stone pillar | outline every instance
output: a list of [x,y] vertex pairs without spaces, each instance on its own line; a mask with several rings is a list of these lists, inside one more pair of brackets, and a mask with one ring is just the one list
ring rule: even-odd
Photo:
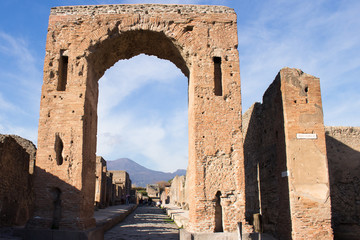
[[59,19],[55,16],[50,16],[44,68],[44,77],[41,96],[40,114],[38,134],[38,147],[35,171],[35,181],[36,203],[34,216],[28,224],[33,228],[58,229],[70,229],[83,230],[95,226],[95,221],[93,217],[95,174],[95,164],[96,136],[89,136],[89,132],[96,130],[96,106],[91,98],[97,99],[96,91],[94,96],[91,91],[86,91],[87,75],[81,69],[84,58],[76,58],[75,50],[76,44],[70,45],[73,38],[71,31],[63,31],[61,36],[57,23]]
[[[204,26],[203,30],[208,38],[199,39],[197,45],[202,46],[208,44],[208,48],[197,53],[190,76],[189,91],[189,163],[187,176],[189,185],[189,213],[190,219],[189,230],[195,232],[215,232],[215,218],[216,194],[219,190],[222,194],[221,198],[223,202],[223,228],[227,233],[236,231],[237,222],[244,221],[244,211],[245,203],[244,196],[243,141],[241,127],[241,109],[240,76],[238,53],[236,48],[237,42],[237,34],[235,21],[236,15],[228,16],[233,22],[225,25],[222,21],[215,22],[213,26]],[[223,36],[227,36],[225,40]]]
[[286,148],[286,161],[287,169],[283,169],[282,177],[288,177],[290,206],[292,230],[292,239],[332,239],[333,237],[331,226],[331,208],[327,159],[320,86],[320,80],[297,69],[284,68],[280,71],[281,87],[284,116],[284,124]]
[[95,194],[95,202],[96,206],[100,208],[104,208],[105,204],[105,199],[104,201],[106,190],[106,162],[101,156],[97,156],[96,159],[96,171],[95,176],[96,174]]

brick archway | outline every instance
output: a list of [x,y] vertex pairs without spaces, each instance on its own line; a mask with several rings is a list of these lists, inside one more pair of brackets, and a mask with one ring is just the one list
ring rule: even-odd
[[108,68],[121,59],[126,59],[143,53],[172,61],[189,78],[189,165],[188,170],[190,219],[188,230],[195,232],[213,232],[215,228],[215,213],[213,198],[218,191],[222,192],[224,232],[236,231],[236,223],[244,220],[244,191],[243,142],[241,128],[241,103],[239,61],[237,47],[237,35],[236,14],[231,8],[216,6],[177,5],[153,5],[117,5],[58,7],[51,10],[47,40],[40,113],[35,188],[37,198],[36,202],[35,217],[29,223],[46,229],[52,221],[52,203],[49,189],[58,188],[62,193],[62,217],[59,222],[59,227],[63,229],[87,229],[94,226],[93,207],[97,120],[98,80]]

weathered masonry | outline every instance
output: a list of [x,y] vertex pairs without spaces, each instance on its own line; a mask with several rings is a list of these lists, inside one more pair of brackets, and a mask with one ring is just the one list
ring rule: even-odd
[[329,169],[332,218],[332,222],[335,239],[355,239],[359,238],[360,232],[360,180],[359,176],[360,170],[360,127],[326,127],[326,143]]
[[326,147],[320,87],[320,80],[298,69],[284,68],[278,74],[263,96],[263,104],[256,103],[244,114],[243,119],[246,198],[246,219],[252,222],[252,214],[261,213],[263,222],[263,231],[271,233],[281,239],[332,239],[330,190]]
[[233,9],[217,6],[172,5],[122,5],[59,7],[51,9],[47,39],[38,136],[38,145],[35,186],[36,196],[35,216],[29,221],[29,227],[38,228],[69,229],[84,230],[94,226],[93,209],[95,178],[95,162],[97,123],[98,81],[107,69],[119,60],[128,59],[142,53],[171,61],[188,77],[189,117],[189,197],[190,219],[189,230],[195,232],[214,232],[216,205],[222,205],[222,226],[224,231],[236,231],[237,222],[245,222],[245,194],[243,162],[243,141],[241,129],[241,104],[236,14]]
[[28,140],[15,135],[4,135],[0,134],[0,227],[5,226],[24,225],[32,214],[34,201],[33,182],[33,173],[36,154],[36,148],[34,144]]
[[283,68],[264,95],[263,103],[254,105],[244,116],[244,128],[242,122],[236,14],[233,9],[219,6],[169,5],[117,5],[58,7],[52,9],[49,20],[41,101],[34,188],[36,195],[34,216],[28,223],[28,228],[71,230],[86,230],[95,226],[93,215],[94,205],[97,121],[98,81],[107,69],[122,59],[128,59],[142,53],[171,61],[188,77],[189,121],[189,161],[186,182],[186,193],[189,210],[189,223],[186,230],[192,232],[236,232],[237,222],[242,222],[244,232],[251,232],[252,214],[259,213],[263,216],[264,230],[282,239],[332,239],[329,181],[319,79],[295,69]]

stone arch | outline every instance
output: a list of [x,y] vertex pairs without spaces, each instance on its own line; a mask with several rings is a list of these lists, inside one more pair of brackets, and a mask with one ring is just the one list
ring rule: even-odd
[[[95,184],[95,164],[97,121],[98,79],[104,74],[105,70],[121,59],[130,58],[142,53],[169,60],[175,64],[189,78],[189,159],[187,180],[189,184],[189,230],[195,232],[213,232],[215,228],[213,218],[207,210],[213,208],[213,197],[218,190],[226,194],[226,203],[223,207],[224,221],[224,232],[236,231],[237,222],[244,221],[244,204],[243,142],[241,128],[241,108],[240,75],[237,42],[236,14],[233,9],[219,6],[171,5],[145,4],[147,5],[115,5],[58,7],[51,9],[47,40],[39,123],[35,189],[42,196],[43,189],[57,187],[61,190],[62,199],[72,199],[61,203],[64,213],[59,223],[60,228],[87,229],[94,226],[93,211]],[[40,198],[35,214],[38,218],[34,220],[45,225],[52,213],[45,210],[49,204]],[[59,166],[53,156],[55,143],[49,141],[57,133],[61,133],[63,162]],[[219,169],[223,169],[222,173],[218,174]]]
[[140,54],[153,55],[163,59],[169,60],[173,63],[182,71],[185,76],[189,78],[190,71],[182,50],[177,41],[168,37],[163,31],[139,30],[130,30],[125,32],[110,35],[106,35],[106,39],[89,48],[90,53],[88,57],[89,68],[94,71],[92,75],[96,78],[100,78],[104,73],[108,69],[118,61],[124,59],[129,59]]

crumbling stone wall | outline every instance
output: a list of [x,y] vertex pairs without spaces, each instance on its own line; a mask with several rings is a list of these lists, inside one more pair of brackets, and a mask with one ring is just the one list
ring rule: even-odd
[[171,187],[165,187],[163,191],[161,192],[160,199],[162,202],[162,204],[170,204],[170,191]]
[[113,173],[109,172],[106,172],[106,189],[105,202],[105,207],[115,205],[115,185],[113,183]]
[[124,204],[126,200],[126,195],[130,196],[131,192],[131,181],[129,175],[126,171],[119,170],[115,171],[108,171],[111,172],[113,176],[112,178],[113,184],[115,187],[115,204]]
[[30,141],[14,135],[0,135],[0,212],[0,226],[24,225],[30,217],[33,211],[34,198],[32,173],[36,154],[36,146]]
[[96,174],[95,189],[95,205],[100,208],[102,208],[106,207],[106,192],[107,190],[106,185],[107,187],[106,180],[106,171],[107,173],[106,161],[101,156],[97,156],[96,159],[96,171],[95,176]]
[[244,142],[246,205],[246,218],[253,225],[253,214],[261,212],[264,232],[269,232],[284,239],[291,239],[291,224],[290,215],[288,177],[281,177],[282,172],[286,171],[286,155],[284,135],[284,121],[282,101],[280,86],[280,80],[278,77],[269,87],[265,93],[263,99],[263,104],[256,103],[243,115],[243,129],[245,138]]
[[331,200],[332,204],[332,221],[335,239],[358,239],[360,235],[360,150],[360,127],[326,127],[326,142],[330,179]]
[[148,197],[155,199],[159,199],[160,197],[160,188],[158,184],[147,184],[146,186],[146,190]]
[[246,196],[246,206],[247,218],[251,218],[252,214],[258,212],[262,213],[265,232],[270,232],[282,239],[332,239],[329,184],[325,140],[319,79],[304,73],[297,69],[284,68],[279,73],[264,95],[262,104],[258,103],[252,106],[244,116],[244,133],[245,137],[244,144]]
[[46,189],[54,189],[61,192],[62,212],[59,227],[65,229],[86,229],[94,226],[93,209],[95,161],[97,122],[98,81],[107,69],[122,59],[127,59],[142,53],[169,60],[175,64],[189,79],[189,169],[188,173],[189,189],[189,231],[198,232],[215,232],[215,200],[219,191],[227,204],[223,206],[223,215],[224,231],[231,232],[236,231],[237,222],[244,222],[244,208],[245,202],[243,160],[243,143],[241,127],[241,103],[236,14],[232,8],[217,6],[143,4],[135,5],[73,6],[52,8],[50,16],[47,39],[39,123],[37,166],[38,172],[35,183],[35,189],[38,194],[36,213],[32,226],[48,228],[53,220],[53,200]]
[[171,183],[170,192],[170,203],[186,209],[187,207],[188,209],[188,198],[187,198],[185,185],[186,181],[186,176],[175,176],[172,181]]

